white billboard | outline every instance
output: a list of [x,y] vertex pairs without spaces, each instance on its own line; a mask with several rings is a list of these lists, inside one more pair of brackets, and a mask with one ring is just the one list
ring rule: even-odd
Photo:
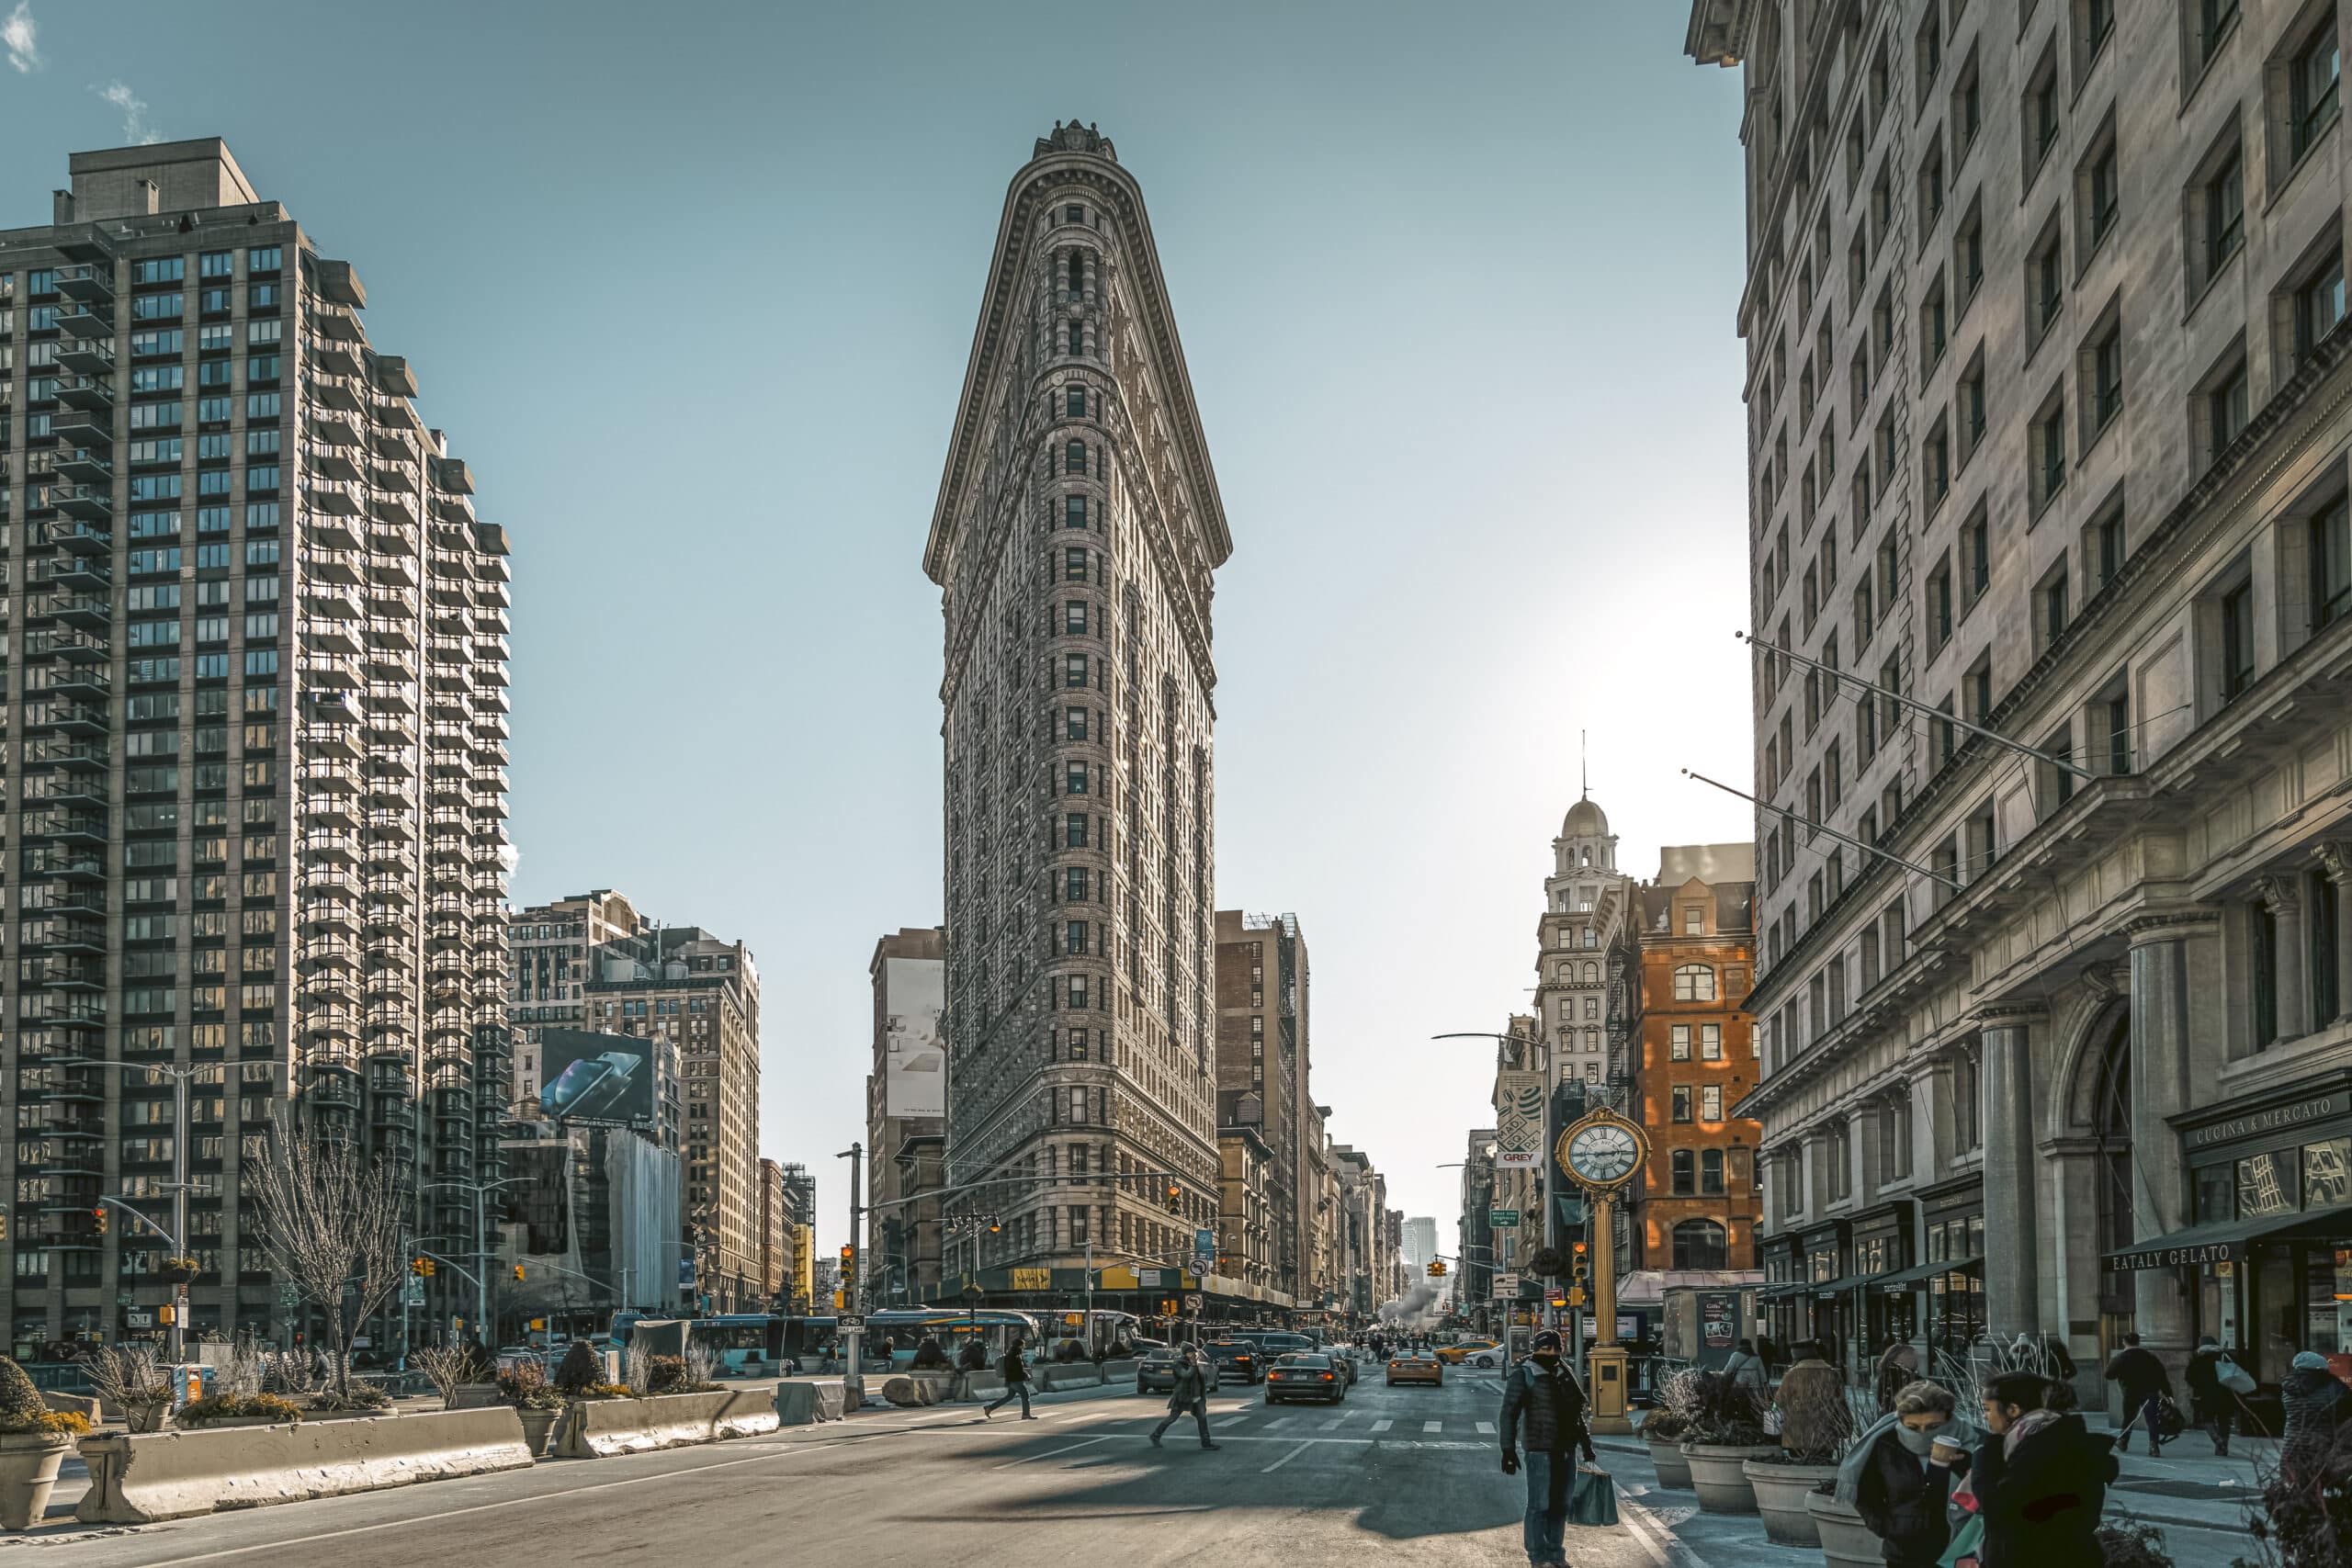
[[944,995],[944,964],[943,960],[892,957],[885,959],[884,1033],[885,1114],[894,1118],[922,1117],[942,1118],[945,1115],[946,1060],[938,1028]]

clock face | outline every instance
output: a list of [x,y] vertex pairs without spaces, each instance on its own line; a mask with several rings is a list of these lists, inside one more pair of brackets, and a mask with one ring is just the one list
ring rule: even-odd
[[1640,1149],[1634,1134],[1623,1126],[1605,1123],[1586,1128],[1570,1138],[1566,1162],[1573,1173],[1581,1179],[1597,1186],[1615,1185],[1629,1177],[1640,1161]]

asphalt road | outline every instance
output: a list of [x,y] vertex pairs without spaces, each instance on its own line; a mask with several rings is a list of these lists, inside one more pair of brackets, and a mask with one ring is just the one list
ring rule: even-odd
[[[758,1564],[920,1565],[1193,1564],[1354,1567],[1404,1545],[1420,1568],[1511,1568],[1525,1562],[1519,1541],[1523,1483],[1498,1472],[1496,1374],[1450,1373],[1443,1390],[1359,1384],[1340,1406],[1262,1404],[1260,1391],[1228,1387],[1210,1401],[1217,1452],[1201,1451],[1186,1423],[1155,1450],[1145,1438],[1165,1399],[1116,1390],[1043,1396],[1025,1424],[1014,1406],[982,1423],[972,1407],[862,1413],[847,1421],[752,1439],[627,1458],[541,1463],[533,1470],[114,1531],[55,1529],[22,1540],[66,1549],[76,1568],[153,1568],[203,1562],[411,1568],[440,1559],[498,1562]],[[1634,1520],[1629,1529],[1569,1531],[1568,1559],[1579,1568],[1659,1568],[1670,1560]]]

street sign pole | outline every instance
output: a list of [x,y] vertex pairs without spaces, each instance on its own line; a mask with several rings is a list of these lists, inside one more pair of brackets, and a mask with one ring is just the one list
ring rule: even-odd
[[858,1234],[861,1218],[861,1181],[862,1143],[854,1142],[842,1156],[850,1161],[849,1195],[850,1202],[849,1262],[842,1271],[842,1314],[849,1324],[842,1336],[845,1358],[843,1386],[845,1410],[855,1411],[862,1407],[864,1398],[861,1346],[862,1334],[861,1300],[858,1286],[859,1263],[862,1256]]

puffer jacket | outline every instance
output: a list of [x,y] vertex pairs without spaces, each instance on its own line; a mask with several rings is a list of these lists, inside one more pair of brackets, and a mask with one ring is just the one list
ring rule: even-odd
[[1872,1445],[1859,1487],[1856,1505],[1865,1523],[1881,1538],[1884,1560],[1890,1563],[1911,1562],[1940,1556],[1950,1540],[1946,1506],[1952,1474],[1947,1468],[1923,1464],[1905,1448],[1895,1431],[1883,1433]]
[[1172,1374],[1169,1408],[1173,1412],[1184,1412],[1205,1401],[1207,1389],[1206,1376],[1199,1360],[1179,1360]]
[[1505,1385],[1500,1425],[1501,1446],[1508,1451],[1522,1444],[1529,1452],[1564,1454],[1578,1449],[1589,1461],[1597,1461],[1586,1423],[1586,1401],[1582,1389],[1565,1360],[1555,1359],[1548,1370],[1542,1361],[1531,1357],[1511,1370]]
[[2335,1429],[2352,1412],[2352,1390],[2327,1371],[2291,1368],[2280,1381],[2285,1419],[2282,1435],[2282,1446],[2290,1450],[2304,1447],[2324,1450],[2333,1442]]

